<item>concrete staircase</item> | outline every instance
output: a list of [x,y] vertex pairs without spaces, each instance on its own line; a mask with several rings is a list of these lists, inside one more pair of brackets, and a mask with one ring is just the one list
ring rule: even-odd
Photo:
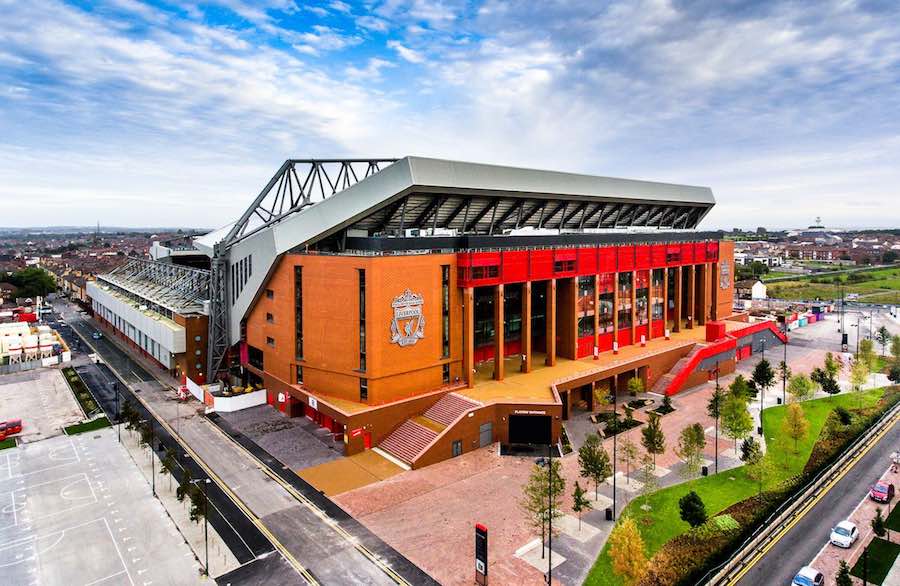
[[454,393],[447,393],[422,415],[411,418],[405,421],[378,445],[377,449],[387,454],[392,458],[411,467],[413,462],[445,428],[449,426],[467,411],[481,405]]
[[448,393],[424,413],[425,417],[442,425],[447,426],[454,422],[460,415],[473,408],[479,406],[479,404],[454,393]]
[[704,345],[696,344],[687,355],[683,357],[671,368],[669,372],[661,376],[652,387],[651,392],[661,395],[672,394],[678,389],[669,390],[678,377],[679,373],[689,366],[697,353],[699,353]]
[[438,436],[437,432],[411,420],[406,420],[386,438],[379,444],[378,448],[410,466],[415,458]]

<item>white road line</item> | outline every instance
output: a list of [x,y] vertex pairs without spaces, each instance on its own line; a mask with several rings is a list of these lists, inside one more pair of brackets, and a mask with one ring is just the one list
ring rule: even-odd
[[123,570],[113,574],[85,584],[84,586],[90,586],[101,583],[110,579],[121,575],[128,570]]
[[109,534],[110,539],[111,539],[116,550],[125,572],[131,585],[134,586],[134,582],[125,562],[119,547],[111,530],[108,523],[105,518],[103,520]]

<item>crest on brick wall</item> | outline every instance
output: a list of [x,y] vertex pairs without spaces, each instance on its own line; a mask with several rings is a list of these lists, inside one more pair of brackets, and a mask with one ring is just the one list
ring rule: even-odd
[[729,289],[731,286],[731,269],[730,264],[727,260],[723,260],[720,264],[720,289]]
[[425,320],[423,312],[423,296],[407,289],[392,301],[393,315],[391,326],[391,342],[403,347],[414,345],[420,339],[424,338],[424,330]]

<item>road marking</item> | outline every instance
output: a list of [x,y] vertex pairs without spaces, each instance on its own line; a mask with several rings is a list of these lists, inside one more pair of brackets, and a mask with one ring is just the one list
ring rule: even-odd
[[792,529],[858,462],[864,456],[889,432],[900,417],[900,412],[891,419],[888,424],[869,441],[862,450],[847,463],[840,471],[837,476],[828,482],[822,491],[800,509],[789,523],[780,529],[764,547],[753,556],[740,572],[727,582],[728,586],[736,585],[749,570],[753,568],[766,553]]

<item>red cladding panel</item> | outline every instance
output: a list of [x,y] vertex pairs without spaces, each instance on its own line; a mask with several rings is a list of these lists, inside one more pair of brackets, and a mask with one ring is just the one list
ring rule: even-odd
[[620,272],[634,270],[634,246],[620,246],[618,249],[618,271]]
[[599,348],[600,352],[612,350],[613,344],[613,333],[603,333],[599,335]]
[[605,247],[599,249],[599,271],[603,273],[612,273],[616,272],[616,255],[617,249],[613,247]]
[[528,280],[528,251],[508,251],[503,253],[502,258],[502,275],[504,283],[521,282]]
[[587,336],[579,338],[578,342],[577,357],[581,358],[593,355],[593,336]]
[[618,343],[620,348],[624,346],[630,345],[632,343],[631,336],[631,328],[624,329],[620,329],[618,332]]
[[639,345],[642,334],[646,338],[648,335],[648,325],[642,325],[636,326],[635,331],[635,338],[634,343]]
[[719,255],[719,241],[712,241],[707,244],[707,260],[713,262],[717,262]]
[[706,242],[699,242],[694,244],[694,256],[695,262],[706,262]]
[[530,254],[530,276],[531,280],[545,280],[553,278],[553,272],[554,250],[533,250]]
[[652,245],[651,250],[651,263],[653,267],[658,268],[666,266],[666,255],[667,245]]
[[635,249],[636,269],[649,269],[651,265],[651,246],[647,245],[637,245]]
[[706,323],[706,342],[714,342],[725,338],[726,334],[726,323],[719,321],[712,321]]
[[475,253],[471,253],[471,266],[497,266],[501,264],[501,253],[497,252],[477,252]]
[[586,275],[595,274],[597,271],[597,248],[580,248],[578,251],[578,256],[577,269],[579,274]]
[[653,338],[659,338],[664,337],[665,329],[665,322],[662,320],[654,320],[652,323],[652,330]]
[[576,260],[577,256],[577,249],[556,249],[555,252],[555,260],[558,261]]
[[681,243],[681,264],[693,264],[694,260],[693,247],[693,243]]
[[604,273],[599,275],[598,286],[598,291],[600,294],[604,293],[613,292],[615,288],[614,285],[614,273]]

